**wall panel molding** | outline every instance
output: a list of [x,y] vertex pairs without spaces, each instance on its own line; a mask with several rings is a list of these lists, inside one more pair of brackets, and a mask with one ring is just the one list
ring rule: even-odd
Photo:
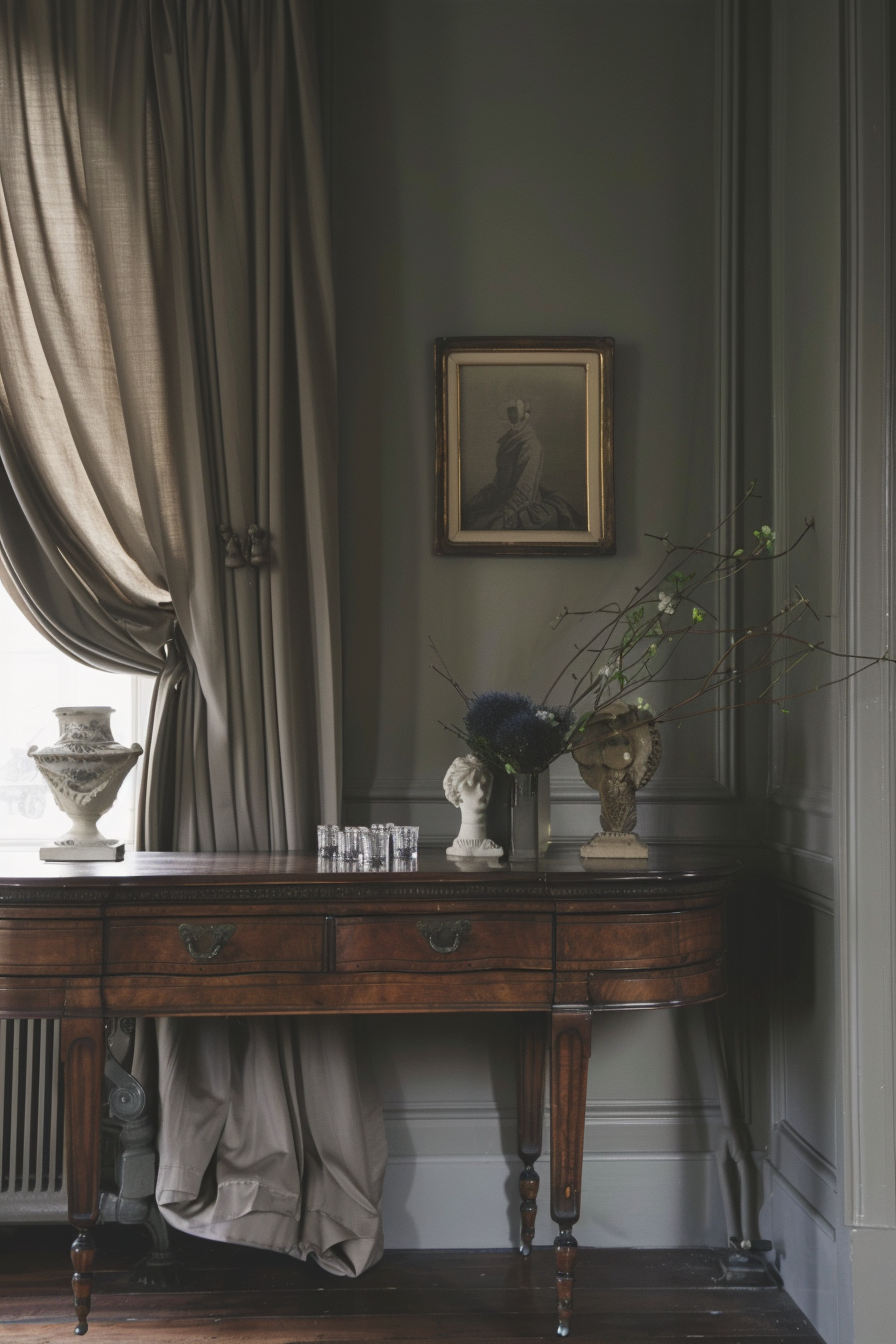
[[[768,836],[770,848],[775,856],[775,870],[796,884],[815,888],[832,897],[834,888],[833,856],[836,845],[836,825],[833,790],[818,787],[789,785],[775,790],[768,801]],[[772,756],[780,762],[784,736],[778,729],[773,736]],[[810,864],[816,868],[815,878],[798,878],[794,870]]]
[[[785,203],[787,126],[786,109],[787,83],[787,10],[784,4],[771,5],[770,134],[769,157],[770,186],[769,201],[770,225],[770,328],[772,383],[772,464],[774,529],[779,536],[785,535],[789,509],[789,472],[787,468],[788,416],[784,282],[786,266],[785,245]],[[769,739],[771,800],[783,793],[784,719],[772,713]],[[780,611],[790,592],[790,559],[786,554],[772,569],[772,609]]]
[[[376,778],[368,785],[348,781],[343,792],[347,802],[411,802],[446,803],[441,779],[427,778]],[[638,804],[665,804],[681,802],[716,803],[735,803],[737,798],[725,784],[711,777],[665,776],[638,793]],[[597,795],[580,779],[566,777],[551,780],[551,801],[559,803],[589,803],[598,807]]]
[[[892,41],[889,0],[841,0],[843,259],[841,514],[843,597],[842,646],[852,650],[893,645],[889,616],[894,588],[892,363],[893,281],[890,259],[893,242],[891,185]],[[894,851],[892,802],[896,792],[893,728],[896,699],[892,668],[873,669],[845,686],[841,787],[842,815],[840,958],[842,1031],[845,1222],[854,1226],[896,1228],[896,1063],[893,1058],[896,1029],[896,857]],[[892,1314],[896,1309],[896,1285],[890,1283]]]
[[[669,776],[650,785],[638,794],[639,834],[657,843],[693,842],[738,845],[747,843],[749,811],[719,780],[704,776],[699,778]],[[378,778],[366,786],[349,781],[344,794],[347,821],[361,824],[371,820],[420,825],[426,845],[447,845],[457,832],[457,812],[445,799],[441,779]],[[552,833],[557,840],[582,843],[599,829],[599,796],[580,779],[562,777],[551,781]]]
[[[742,493],[742,352],[743,220],[742,216],[744,141],[743,18],[741,0],[719,0],[716,9],[716,356],[715,421],[717,451],[715,493],[717,518],[726,518]],[[741,733],[740,717],[723,711],[715,717],[717,779],[731,795],[737,795],[740,787],[739,749]],[[741,602],[726,588],[721,589],[718,615],[721,628],[737,626]],[[737,547],[736,523],[729,523],[720,532],[720,544],[730,551]],[[733,703],[733,690],[729,685],[718,692],[723,706]],[[719,654],[724,652],[720,635]]]
[[[810,887],[800,888],[779,880],[775,882],[774,944],[776,949],[771,992],[770,1051],[771,1111],[772,1131],[767,1164],[832,1230],[840,1221],[840,1198],[835,1153],[821,1153],[793,1120],[787,1103],[797,1085],[788,1070],[796,1066],[796,1077],[806,1085],[806,1043],[799,1040],[800,1021],[812,1015],[811,996],[832,993],[834,980],[833,964],[828,977],[816,973],[817,957],[813,946],[821,928],[827,928],[829,945],[833,934],[830,922],[837,912],[832,897],[825,897]],[[791,922],[786,915],[787,904],[803,908],[805,915],[799,925],[806,943],[796,950],[785,942],[784,930]],[[802,1008],[796,1007],[797,1040],[788,1035],[794,1012],[792,1004],[789,1013],[784,1010],[792,996],[794,975],[803,995]],[[815,1104],[835,1109],[834,1099],[824,1087],[819,1086]],[[810,969],[808,982],[806,969],[793,961],[805,957]],[[791,1049],[798,1051],[795,1060],[788,1056]],[[775,1238],[779,1232],[777,1222],[773,1220]]]
[[[836,905],[833,895],[820,890],[818,885],[813,883],[798,884],[779,877],[776,886],[782,898],[802,904],[829,917],[833,917],[836,912]],[[828,859],[827,870],[832,870],[832,865]],[[819,856],[810,855],[805,857],[813,860]]]
[[788,784],[775,789],[769,796],[769,805],[776,809],[797,811],[801,813],[815,815],[830,819],[834,813],[834,790],[829,786]]
[[784,1179],[828,1225],[835,1227],[839,1220],[839,1200],[836,1168],[819,1153],[785,1120],[775,1127],[768,1159],[771,1169]]
[[[713,442],[714,504],[717,519],[727,514],[741,497],[743,486],[743,403],[742,380],[743,281],[743,194],[745,105],[743,0],[719,0],[715,9],[714,204],[714,316],[715,342]],[[714,760],[706,763],[711,775],[660,778],[639,796],[639,806],[739,803],[742,746],[740,715],[721,713],[714,717]],[[343,797],[355,816],[369,803],[436,804],[444,802],[440,779],[383,779],[345,781]],[[565,780],[552,784],[552,798],[559,804],[596,802],[595,796],[581,781]],[[717,611],[722,627],[738,622],[740,599],[724,591]],[[735,522],[721,532],[722,543],[733,549],[737,544]],[[721,703],[731,702],[731,687],[720,691]]]
[[768,1166],[773,1176],[773,1182],[782,1186],[787,1192],[790,1197],[823,1235],[831,1242],[836,1242],[836,1232],[834,1224],[823,1215],[779,1169],[769,1162]]
[[[626,1154],[637,1153],[687,1154],[712,1151],[721,1118],[718,1102],[708,1099],[638,1099],[590,1100],[586,1107],[585,1152]],[[503,1154],[511,1163],[516,1161],[516,1113],[513,1107],[500,1107],[490,1101],[456,1102],[441,1100],[385,1106],[384,1113],[390,1154],[397,1157],[478,1156]],[[550,1152],[549,1110],[544,1108],[544,1152]]]
[[834,1224],[815,1208],[785,1176],[769,1164],[768,1173],[776,1243],[782,1248],[780,1267],[789,1291],[809,1317],[827,1344],[845,1343],[851,1336],[841,1331],[838,1283],[841,1250]]

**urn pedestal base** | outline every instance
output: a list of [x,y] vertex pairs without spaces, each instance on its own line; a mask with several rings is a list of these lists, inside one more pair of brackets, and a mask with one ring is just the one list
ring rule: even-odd
[[55,844],[39,848],[39,860],[54,862],[79,862],[120,861],[124,859],[125,842],[109,841],[101,844],[77,845]]
[[647,859],[648,850],[635,833],[619,833],[615,834],[599,832],[581,847],[580,854],[583,859]]

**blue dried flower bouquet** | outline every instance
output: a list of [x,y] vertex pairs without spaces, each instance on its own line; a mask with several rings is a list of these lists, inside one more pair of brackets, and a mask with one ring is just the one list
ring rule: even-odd
[[574,712],[570,709],[537,704],[527,695],[513,692],[489,691],[465,698],[467,708],[460,728],[452,725],[451,730],[465,742],[471,752],[496,773],[495,799],[507,798],[508,788],[501,789],[500,780],[509,778],[510,809],[507,828],[496,827],[503,845],[513,859],[533,860],[546,854],[550,833],[549,790],[547,766],[568,749],[569,737],[574,725]]
[[574,716],[570,709],[536,705],[530,697],[519,693],[488,691],[469,698],[463,721],[463,730],[454,729],[478,758],[491,767],[507,774],[537,774],[543,771],[565,750]]

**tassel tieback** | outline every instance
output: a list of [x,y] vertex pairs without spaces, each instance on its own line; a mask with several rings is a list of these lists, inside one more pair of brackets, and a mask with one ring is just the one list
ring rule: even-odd
[[245,540],[241,539],[238,533],[227,523],[220,523],[218,530],[225,547],[224,563],[226,568],[232,569],[241,568],[247,564],[257,567],[269,564],[269,557],[267,551],[267,531],[259,525],[254,523],[249,526]]

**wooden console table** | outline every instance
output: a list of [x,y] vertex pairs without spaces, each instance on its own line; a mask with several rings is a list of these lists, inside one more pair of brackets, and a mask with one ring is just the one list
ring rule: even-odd
[[725,993],[724,902],[736,865],[659,851],[643,867],[587,865],[572,853],[521,867],[472,860],[459,863],[422,851],[417,872],[319,872],[316,856],[135,854],[118,864],[43,864],[29,856],[9,855],[0,859],[0,1017],[61,1017],[65,1080],[68,1213],[77,1234],[72,1249],[76,1334],[86,1334],[94,1251],[90,1230],[99,1217],[100,1122],[105,1054],[105,1019],[119,1016],[417,1012],[512,1012],[520,1015],[519,1098],[523,1253],[532,1245],[538,1180],[533,1166],[541,1151],[546,1039],[550,1032],[551,1216],[560,1227],[556,1242],[559,1334],[569,1331],[583,1158],[586,1087],[593,1011],[703,1004]]

